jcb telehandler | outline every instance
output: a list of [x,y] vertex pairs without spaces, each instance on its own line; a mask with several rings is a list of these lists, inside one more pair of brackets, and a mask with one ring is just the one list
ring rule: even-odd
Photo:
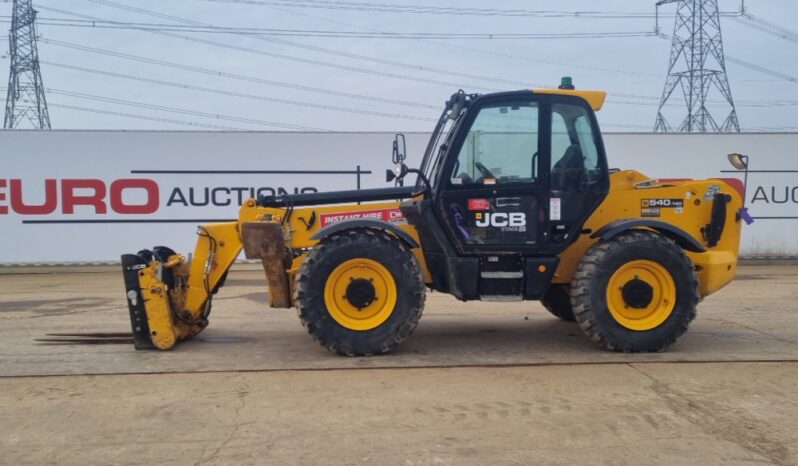
[[[735,275],[741,230],[742,184],[737,179],[675,180],[652,179],[634,170],[609,169],[595,113],[604,104],[605,92],[574,89],[567,78],[560,87],[479,95],[456,92],[447,102],[417,170],[404,165],[404,141],[399,135],[393,144],[397,169],[386,177],[397,185],[389,188],[260,197],[244,202],[237,222],[203,224],[191,261],[164,246],[121,256],[135,348],[170,349],[179,341],[200,333],[207,325],[212,302],[242,248],[248,258],[262,259],[272,308],[296,307],[302,324],[316,341],[336,354],[355,356],[387,353],[412,334],[422,314],[427,289],[450,294],[461,300],[540,300],[551,313],[565,321],[575,321],[592,340],[605,349],[628,352],[660,351],[672,344],[688,329],[700,300],[730,282]],[[416,174],[414,186],[401,186],[406,174]]]

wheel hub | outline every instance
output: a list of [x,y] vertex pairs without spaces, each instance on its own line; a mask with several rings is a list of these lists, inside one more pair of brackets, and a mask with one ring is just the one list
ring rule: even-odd
[[649,306],[654,296],[654,291],[652,286],[645,281],[635,277],[624,285],[621,292],[624,302],[631,307],[637,309],[643,309]]
[[376,298],[376,291],[373,284],[373,280],[361,278],[356,278],[351,280],[346,289],[345,297],[347,301],[359,310],[369,306]]
[[638,331],[645,331],[654,329],[667,320],[673,311],[677,298],[675,281],[667,268],[661,264],[650,260],[638,259],[627,262],[620,266],[612,275],[607,283],[606,298],[607,307],[614,320],[620,325],[628,329]]
[[373,329],[385,322],[392,314],[398,298],[397,284],[389,270],[382,264],[374,260],[366,258],[354,258],[345,261],[337,266],[328,276],[324,289],[324,298],[326,307],[331,317],[339,324],[348,330],[364,331]]

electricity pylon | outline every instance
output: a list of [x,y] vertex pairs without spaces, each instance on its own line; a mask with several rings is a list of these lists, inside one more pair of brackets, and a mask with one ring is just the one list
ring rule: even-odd
[[51,129],[50,121],[40,69],[37,46],[37,38],[35,21],[37,12],[33,8],[31,0],[13,0],[12,21],[9,36],[9,50],[10,66],[4,123],[4,129],[18,128],[23,123],[27,121],[35,129]]
[[[720,22],[720,17],[717,0],[659,0],[657,6],[678,2],[667,77],[661,98],[657,117],[654,127],[655,132],[674,132],[663,114],[663,108],[671,99],[678,100],[673,95],[677,87],[681,88],[687,110],[687,114],[675,131],[680,132],[739,132],[740,128],[734,103],[727,77]],[[707,98],[713,89],[717,90],[731,110],[720,125],[716,122],[707,106]]]

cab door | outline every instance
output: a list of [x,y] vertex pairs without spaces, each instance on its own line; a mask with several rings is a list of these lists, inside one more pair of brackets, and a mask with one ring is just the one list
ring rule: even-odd
[[461,253],[497,252],[516,253],[532,253],[544,250],[546,246],[548,191],[547,173],[541,173],[542,155],[548,152],[541,130],[548,125],[542,105],[543,98],[529,92],[500,96],[481,101],[470,111],[453,141],[441,176],[436,207],[439,217],[444,220],[447,232]]
[[594,113],[583,100],[567,96],[551,96],[549,101],[550,115],[549,143],[550,153],[548,168],[549,176],[549,222],[547,235],[550,253],[557,253],[566,247],[579,235],[586,220],[607,195],[609,188],[608,170],[602,141]]

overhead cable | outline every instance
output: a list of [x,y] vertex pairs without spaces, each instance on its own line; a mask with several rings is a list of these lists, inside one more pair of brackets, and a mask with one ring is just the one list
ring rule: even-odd
[[[558,18],[605,19],[652,19],[656,17],[656,12],[613,11],[543,10],[482,8],[399,4],[367,2],[326,1],[310,0],[201,0],[206,2],[266,6],[276,6],[313,9],[342,10],[369,12],[408,13],[417,14],[491,16],[520,17]],[[660,15],[660,17],[673,15]]]
[[92,113],[116,116],[159,122],[207,129],[227,131],[247,131],[246,129],[194,122],[182,120],[169,119],[165,118],[143,115],[126,113],[88,107],[68,105],[48,102],[49,107],[53,107]]
[[135,107],[196,116],[256,125],[306,131],[330,131],[325,129],[256,119],[240,117],[229,115],[211,113],[169,106],[165,106],[101,96],[57,89],[47,88],[48,94],[62,95],[72,97]]
[[[290,36],[336,38],[385,39],[414,39],[423,38],[443,40],[451,39],[458,40],[511,40],[584,39],[642,37],[655,36],[655,31],[605,31],[570,33],[509,33],[505,32],[475,33],[411,32],[375,32],[293,29],[216,26],[196,26],[133,22],[76,20],[60,18],[39,18],[36,25],[99,29],[113,29],[155,31],[224,34],[255,34],[263,36]],[[11,23],[10,17],[0,17],[0,23]]]
[[[403,80],[450,87],[478,90],[496,91],[501,89],[492,88],[480,85],[459,83],[450,81],[437,80],[428,78],[380,71],[359,67],[299,57],[294,55],[281,54],[253,48],[236,45],[167,32],[157,31],[145,31],[150,33],[179,39],[210,46],[287,60],[305,64],[384,77]],[[56,11],[62,13],[90,19],[98,19],[91,16],[67,11],[56,8],[39,5],[36,8]],[[246,35],[250,37],[259,37],[255,35]]]
[[401,100],[352,93],[302,85],[281,81],[270,80],[254,76],[234,73],[157,59],[97,48],[71,42],[62,41],[41,37],[38,42],[46,44],[69,48],[86,52],[110,56],[122,59],[144,63],[202,74],[272,86],[288,88],[303,91],[382,103],[427,109],[439,109],[439,106]]
[[328,110],[374,116],[423,121],[436,121],[436,119],[427,117],[381,112],[369,110],[356,109],[280,98],[264,96],[220,89],[209,88],[178,82],[149,78],[116,72],[47,61],[41,61],[42,64],[77,71],[159,85],[163,86],[240,98],[313,108],[323,110]]
[[792,30],[755,16],[747,12],[743,12],[740,18],[735,18],[735,21],[750,27],[792,42],[798,42],[798,32]]

